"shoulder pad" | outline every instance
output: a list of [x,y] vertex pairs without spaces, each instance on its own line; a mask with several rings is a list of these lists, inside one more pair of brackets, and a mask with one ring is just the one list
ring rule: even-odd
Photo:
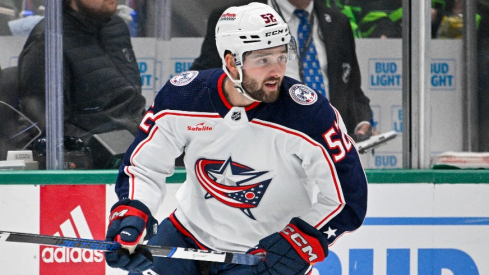
[[175,86],[184,86],[192,82],[199,73],[198,71],[186,71],[176,75],[170,79],[170,83]]

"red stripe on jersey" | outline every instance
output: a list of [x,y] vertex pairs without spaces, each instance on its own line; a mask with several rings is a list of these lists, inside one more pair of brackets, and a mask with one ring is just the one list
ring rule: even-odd
[[317,228],[326,220],[341,209],[344,204],[340,190],[339,180],[336,176],[335,171],[326,151],[324,147],[307,137],[297,132],[292,131],[286,128],[279,127],[278,125],[265,123],[265,122],[253,119],[251,122],[260,125],[267,127],[273,128],[299,137],[305,140],[312,145],[320,148],[329,166],[329,168],[332,173],[334,183],[340,205],[331,213],[323,219],[317,224],[314,226]]
[[254,108],[260,104],[261,103],[257,101],[253,103],[252,104],[246,107],[245,106],[245,111],[248,111]]
[[224,72],[220,77],[218,81],[218,87],[217,87],[219,95],[222,101],[228,109],[231,109],[233,106],[229,103],[224,94],[223,87],[223,82],[226,77],[226,75]]
[[[133,161],[134,157],[138,154],[142,147],[151,140],[154,136],[158,129],[158,126],[156,126],[150,131],[150,136],[146,138],[143,142],[138,145],[132,154],[130,160],[132,166],[135,166]],[[126,175],[127,173],[130,177],[130,187],[131,193],[129,197],[132,201],[134,199],[135,179],[134,175],[128,170],[129,166],[126,166],[125,169]]]
[[130,186],[130,192],[129,197],[132,201],[134,198],[134,191],[135,179],[134,174],[132,174],[129,170],[127,165],[124,169],[125,173],[129,176]]
[[187,230],[186,229],[178,220],[175,216],[173,211],[173,213],[170,214],[169,219],[172,223],[183,235],[192,239],[199,248],[199,249],[204,250],[209,250],[209,248],[208,248],[202,244]]
[[222,117],[218,114],[199,113],[195,113],[177,112],[168,111],[164,111],[159,113],[158,113],[155,118],[155,121],[167,115],[181,116],[194,117],[213,118],[220,118]]

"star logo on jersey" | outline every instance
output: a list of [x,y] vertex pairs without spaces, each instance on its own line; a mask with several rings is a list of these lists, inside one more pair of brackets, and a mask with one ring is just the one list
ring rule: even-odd
[[214,198],[228,206],[240,209],[251,219],[255,219],[250,209],[256,208],[259,204],[268,187],[271,182],[272,178],[269,171],[257,171],[243,164],[234,162],[230,156],[227,160],[218,160],[200,159],[196,162],[195,169],[197,179],[207,192],[205,196],[206,199]]
[[333,229],[330,227],[328,227],[328,230],[323,232],[323,233],[327,234],[327,239],[329,239],[331,237],[336,237],[336,233],[337,229]]

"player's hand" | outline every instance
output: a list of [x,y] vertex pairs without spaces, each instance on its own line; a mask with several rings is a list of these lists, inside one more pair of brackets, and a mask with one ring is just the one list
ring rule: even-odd
[[363,123],[357,127],[355,134],[355,140],[358,142],[366,140],[371,137],[372,133],[372,125],[369,123]]
[[119,268],[129,271],[140,272],[152,267],[152,255],[146,250],[137,248],[137,245],[143,242],[145,238],[149,240],[156,232],[157,222],[152,216],[149,210],[141,201],[125,199],[118,202],[112,207],[109,219],[109,224],[106,236],[107,241],[118,241],[123,246],[117,252],[106,252],[105,256],[107,264],[112,267]]
[[252,271],[253,275],[278,274],[286,275],[305,274],[312,269],[312,264],[323,261],[328,253],[328,246],[327,237],[321,232],[299,218],[293,218],[289,224],[280,232],[275,233],[261,240],[257,246],[249,251],[250,254],[264,254],[265,257],[263,261],[257,265],[252,267]]

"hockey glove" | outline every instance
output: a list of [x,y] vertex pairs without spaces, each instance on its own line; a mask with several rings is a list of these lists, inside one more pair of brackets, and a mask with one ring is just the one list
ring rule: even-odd
[[327,237],[321,232],[299,218],[293,218],[289,224],[281,231],[270,235],[261,240],[257,246],[249,251],[250,254],[264,254],[264,260],[252,268],[252,273],[261,275],[270,274],[280,274],[284,275],[291,274],[305,274],[311,270],[311,264],[323,261],[328,253],[328,246]]
[[149,210],[141,201],[125,199],[118,202],[112,207],[109,219],[109,224],[106,236],[106,241],[117,241],[123,246],[115,252],[106,252],[105,257],[108,265],[115,268],[120,268],[129,271],[140,272],[152,267],[153,258],[150,252],[146,250],[137,248],[137,245],[143,242],[145,238],[149,240],[156,232],[157,226],[157,222],[152,216]]

